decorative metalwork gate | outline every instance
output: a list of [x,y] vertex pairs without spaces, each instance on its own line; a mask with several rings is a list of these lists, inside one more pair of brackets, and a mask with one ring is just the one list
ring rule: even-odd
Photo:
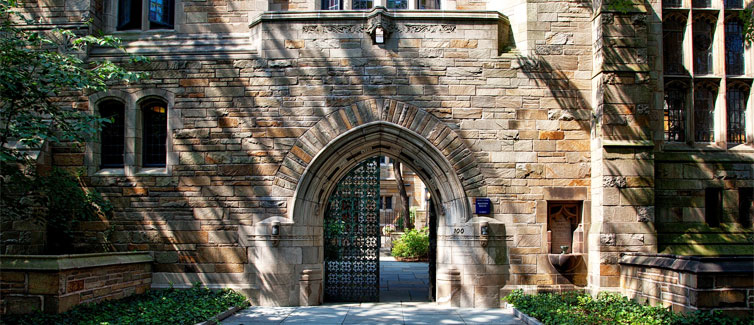
[[324,220],[325,288],[324,297],[325,301],[349,301],[354,302],[379,301],[379,252],[380,244],[379,213],[379,160],[375,157],[366,160],[355,167],[339,182],[336,189],[330,196]]

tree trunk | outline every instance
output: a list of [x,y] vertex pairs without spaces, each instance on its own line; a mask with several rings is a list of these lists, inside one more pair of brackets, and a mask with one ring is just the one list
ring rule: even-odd
[[406,191],[402,173],[401,163],[396,160],[393,163],[393,170],[398,188],[401,202],[399,210],[403,219],[404,227],[404,231],[413,228],[410,222],[409,205],[408,195]]

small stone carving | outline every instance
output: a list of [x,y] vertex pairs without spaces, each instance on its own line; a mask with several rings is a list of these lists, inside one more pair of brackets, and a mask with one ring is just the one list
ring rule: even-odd
[[632,16],[632,24],[635,26],[645,26],[647,21],[647,15],[645,14],[637,14]]
[[649,105],[647,104],[640,104],[636,105],[636,114],[639,115],[648,115],[649,113]]
[[621,188],[626,187],[626,177],[624,176],[604,176],[603,179],[603,187],[614,187]]
[[379,23],[386,31],[391,32],[418,33],[451,33],[456,31],[456,25],[444,24],[421,24],[423,25],[413,24],[397,25],[385,19],[376,19],[376,18],[364,24],[358,25],[306,25],[302,27],[303,33],[312,34],[322,34],[333,33],[338,34],[361,33],[369,33]]
[[605,24],[613,24],[614,22],[614,14],[612,13],[603,13],[602,16],[602,23]]
[[601,234],[600,237],[600,243],[601,245],[610,246],[615,246],[616,244],[616,235],[614,234]]
[[654,220],[654,207],[638,207],[637,210],[637,221],[640,222],[646,223],[647,222],[653,222]]

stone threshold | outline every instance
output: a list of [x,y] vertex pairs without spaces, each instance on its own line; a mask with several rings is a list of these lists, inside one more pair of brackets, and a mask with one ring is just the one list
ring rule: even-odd
[[668,254],[630,253],[623,253],[619,263],[623,265],[646,266],[654,267],[678,271],[682,271],[696,273],[751,273],[754,269],[754,256],[721,256],[717,257],[687,256]]
[[0,255],[0,268],[4,271],[18,271],[25,270],[48,271],[55,271],[113,265],[131,264],[136,263],[152,262],[153,258],[149,252],[112,252],[108,253],[73,254],[63,255]]

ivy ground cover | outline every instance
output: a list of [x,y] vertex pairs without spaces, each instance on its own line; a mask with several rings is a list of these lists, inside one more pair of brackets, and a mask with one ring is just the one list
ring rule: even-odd
[[601,292],[596,299],[585,293],[575,292],[568,292],[560,294],[546,293],[540,293],[536,295],[525,295],[522,290],[516,290],[504,298],[508,302],[513,304],[515,308],[547,325],[554,324],[648,324],[689,325],[693,324],[704,325],[708,324],[723,325],[754,325],[754,318],[738,318],[728,317],[719,312],[698,311],[687,314],[676,313],[664,308],[639,304],[621,295],[615,293]]
[[0,324],[53,324],[57,325],[68,324],[124,325],[129,324],[194,324],[208,320],[229,308],[246,304],[246,299],[243,295],[229,289],[214,291],[197,286],[186,290],[171,289],[163,290],[153,290],[141,295],[137,295],[118,300],[78,306],[68,312],[56,315],[50,314],[6,315],[0,318]]

